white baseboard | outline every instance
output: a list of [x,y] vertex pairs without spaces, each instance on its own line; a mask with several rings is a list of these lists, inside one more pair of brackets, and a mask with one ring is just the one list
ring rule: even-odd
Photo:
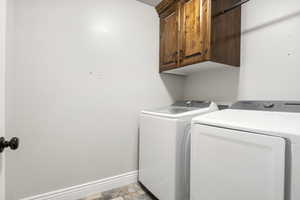
[[89,196],[89,195],[98,193],[120,187],[133,183],[137,182],[138,175],[137,171],[127,173],[123,174],[112,177],[107,178],[96,181],[91,182],[80,185],[74,186],[67,188],[58,190],[51,192],[29,197],[22,199],[23,200],[76,200]]

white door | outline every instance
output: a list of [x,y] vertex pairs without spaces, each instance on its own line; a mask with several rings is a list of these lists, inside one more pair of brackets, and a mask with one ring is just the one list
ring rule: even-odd
[[[4,128],[5,122],[5,93],[5,42],[6,22],[6,0],[0,0],[0,137],[3,137],[5,132],[5,126]],[[0,200],[4,200],[4,165],[3,154],[0,154]]]
[[285,145],[286,141],[282,138],[226,129],[201,125],[197,125],[192,128],[191,159],[191,200],[280,200],[284,200],[285,156]]

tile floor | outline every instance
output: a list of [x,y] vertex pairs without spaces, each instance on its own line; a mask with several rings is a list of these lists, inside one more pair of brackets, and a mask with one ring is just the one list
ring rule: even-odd
[[156,200],[156,199],[152,197],[145,191],[142,188],[138,183],[134,183],[136,184],[130,184],[130,185],[104,192],[96,194],[80,200]]

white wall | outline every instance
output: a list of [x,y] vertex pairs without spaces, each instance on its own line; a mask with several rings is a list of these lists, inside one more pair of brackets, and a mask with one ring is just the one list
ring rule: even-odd
[[232,102],[237,99],[238,95],[239,76],[239,72],[240,72],[239,68],[231,67],[226,68],[217,68],[204,70],[188,76],[186,80],[184,93],[186,99],[207,100],[213,100],[217,102],[221,102],[228,103]]
[[300,100],[300,62],[299,58],[300,54],[300,37],[300,0],[287,0],[283,1],[275,0],[264,1],[258,0],[252,0],[243,11],[243,23],[242,62],[240,81],[240,87],[239,91],[240,99],[271,99],[278,100],[282,99],[289,100]]
[[16,152],[7,152],[7,200],[13,200],[54,190],[108,177],[137,169],[138,116],[141,109],[165,105],[183,97],[183,79],[172,76],[158,76],[158,59],[159,21],[154,9],[134,0],[27,0],[25,1],[15,1],[14,14],[14,39],[10,43],[14,51],[12,61],[7,73],[7,123],[8,135],[20,137],[21,141],[20,149]]
[[[6,36],[6,0],[0,0],[0,137],[5,135],[5,130],[5,71],[5,67],[6,63],[5,60]],[[4,175],[5,170],[4,161],[4,155],[0,153],[0,200],[5,200],[5,186],[4,181],[5,173]]]
[[149,5],[154,6],[158,5],[161,1],[162,0],[136,0],[144,3],[145,3]]
[[[210,98],[214,100],[225,100],[232,99],[233,102],[238,99],[257,100],[300,100],[300,80],[299,76],[300,72],[300,62],[299,58],[300,52],[300,37],[300,0],[284,0],[286,1],[272,0],[265,1],[259,0],[252,0],[243,7],[242,24],[242,63],[239,75],[236,71],[226,72],[217,71],[205,72],[189,77],[186,84],[186,97],[194,96]],[[239,91],[237,88],[238,78],[239,76]],[[205,87],[211,82],[209,90]],[[219,93],[223,88],[227,89],[220,94]],[[227,84],[227,86],[221,86],[221,84]]]

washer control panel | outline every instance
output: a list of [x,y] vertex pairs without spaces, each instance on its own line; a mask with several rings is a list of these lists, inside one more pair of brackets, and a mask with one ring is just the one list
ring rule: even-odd
[[201,108],[210,107],[208,106],[212,103],[209,101],[200,101],[189,100],[185,101],[178,101],[171,106],[184,107],[188,107]]

